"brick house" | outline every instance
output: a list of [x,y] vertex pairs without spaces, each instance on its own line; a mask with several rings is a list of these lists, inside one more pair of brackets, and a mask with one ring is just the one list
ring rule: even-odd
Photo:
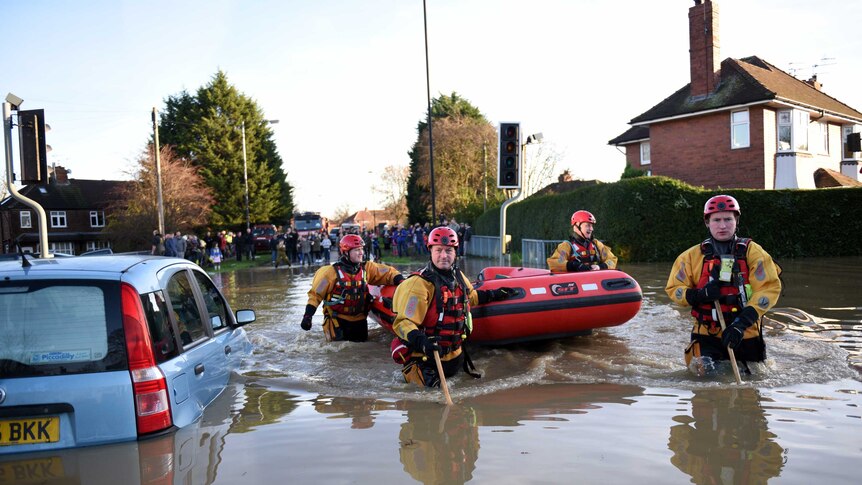
[[[46,212],[49,248],[51,252],[71,254],[79,254],[91,250],[110,247],[111,243],[102,233],[106,223],[105,208],[116,188],[127,182],[117,181],[69,179],[66,168],[58,166],[49,171],[49,183],[26,185],[18,192],[40,204]],[[3,253],[17,252],[19,244],[23,252],[39,252],[39,224],[35,210],[8,196],[0,204],[0,237]]]
[[717,2],[697,0],[689,10],[690,61],[690,83],[629,122],[631,128],[607,143],[625,149],[627,165],[650,174],[668,176],[696,186],[759,189],[816,188],[815,171],[825,169],[844,176],[852,184],[860,182],[860,157],[857,134],[862,130],[862,113],[823,92],[815,76],[807,81],[799,80],[757,56],[719,61],[719,12]]

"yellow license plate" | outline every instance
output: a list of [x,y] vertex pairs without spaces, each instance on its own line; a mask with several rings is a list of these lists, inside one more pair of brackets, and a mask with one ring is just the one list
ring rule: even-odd
[[51,457],[49,458],[0,462],[0,485],[13,484],[17,485],[43,483],[51,483],[58,479],[64,478],[65,474],[61,457]]
[[0,446],[39,443],[57,442],[60,438],[60,420],[58,416],[47,416],[43,417],[0,420]]

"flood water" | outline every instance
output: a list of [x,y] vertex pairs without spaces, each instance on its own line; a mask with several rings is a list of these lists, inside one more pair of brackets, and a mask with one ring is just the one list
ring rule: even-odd
[[[403,384],[398,367],[389,357],[389,335],[373,324],[367,343],[326,343],[320,330],[321,312],[315,314],[313,332],[303,332],[299,326],[314,269],[262,268],[214,276],[234,308],[255,308],[258,320],[247,328],[257,350],[199,425],[163,439],[70,452],[80,470],[77,483],[151,483],[497,483],[767,483],[860,483],[858,464],[862,458],[862,312],[858,280],[862,267],[862,257],[783,261],[786,291],[766,322],[767,362],[754,365],[743,386],[736,385],[729,368],[711,378],[699,378],[687,372],[682,357],[692,318],[673,306],[663,290],[671,264],[634,264],[621,267],[641,284],[645,298],[639,315],[624,325],[594,331],[592,335],[528,345],[472,349],[471,356],[485,377],[477,380],[462,374],[448,381],[455,406],[445,407],[440,390],[426,390]],[[114,470],[102,460],[111,454],[138,454],[140,470]],[[489,261],[467,259],[461,266],[473,278]],[[98,474],[86,475],[90,462],[102,463]]]

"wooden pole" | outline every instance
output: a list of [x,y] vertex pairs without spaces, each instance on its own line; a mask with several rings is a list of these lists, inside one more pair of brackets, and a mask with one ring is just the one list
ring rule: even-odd
[[434,352],[434,357],[440,380],[440,384],[444,394],[447,406],[454,405],[450,395],[446,381],[439,353],[436,349]]
[[[741,385],[742,383],[741,377],[736,360],[734,351],[728,346],[728,351],[732,367],[736,380],[737,384]],[[721,308],[719,302],[715,300],[714,305],[722,331],[723,333],[726,328],[725,322]]]

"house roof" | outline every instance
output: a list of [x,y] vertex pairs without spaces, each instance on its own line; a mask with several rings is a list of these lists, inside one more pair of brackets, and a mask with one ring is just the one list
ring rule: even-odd
[[633,125],[647,123],[651,121],[706,111],[759,102],[780,101],[823,110],[828,113],[862,122],[862,113],[815,88],[811,85],[794,77],[760,58],[753,56],[740,59],[726,58],[721,64],[721,79],[715,92],[707,96],[691,98],[689,83],[656,105],[630,121]]
[[[19,190],[21,194],[37,202],[46,210],[66,210],[102,208],[110,201],[115,190],[119,187],[130,182],[118,181],[70,179],[68,185],[59,185],[54,183],[28,185]],[[11,197],[9,197],[0,202],[0,208],[7,210],[27,207]]]
[[648,139],[649,137],[649,125],[638,125],[630,128],[622,134],[608,141],[608,144],[617,146]]

